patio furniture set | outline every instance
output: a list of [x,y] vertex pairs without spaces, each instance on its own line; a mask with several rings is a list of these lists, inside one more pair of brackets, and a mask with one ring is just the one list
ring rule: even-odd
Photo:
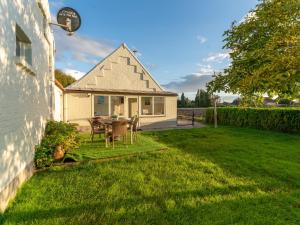
[[123,118],[105,118],[97,116],[92,118],[88,120],[90,124],[91,128],[91,137],[92,143],[94,140],[94,136],[98,134],[100,138],[102,133],[104,135],[105,143],[105,145],[106,149],[111,142],[112,144],[113,149],[115,146],[115,141],[122,139],[124,143],[127,143],[128,135],[128,130],[130,133],[130,144],[134,144],[132,143],[137,140],[137,134],[139,117],[135,116],[129,119]]

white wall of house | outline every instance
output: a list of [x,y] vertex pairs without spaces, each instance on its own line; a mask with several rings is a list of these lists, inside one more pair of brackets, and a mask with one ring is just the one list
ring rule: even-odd
[[[0,119],[0,211],[5,208],[10,197],[14,195],[16,189],[32,172],[32,164],[34,156],[34,148],[41,140],[44,130],[46,120],[51,118],[53,101],[52,93],[54,84],[53,45],[53,37],[48,24],[50,21],[50,14],[47,0],[1,0],[0,5]],[[31,59],[32,65],[29,64],[27,58],[17,57],[16,47],[17,43],[16,32],[18,31],[19,38],[24,39],[24,35],[20,35],[19,28],[22,30],[31,43],[26,45],[25,55],[30,55],[30,44],[32,55]]]
[[54,88],[54,100],[53,115],[53,119],[56,121],[62,121],[63,119],[63,92],[59,87],[55,85]]
[[[96,111],[94,102],[95,96],[104,96],[108,97],[108,103],[106,112],[108,112],[107,116],[111,116],[115,114],[111,111],[111,96],[124,96],[124,113],[123,117],[127,118],[129,115],[128,99],[132,98],[136,98],[138,106],[137,109],[137,113],[139,117],[140,126],[148,126],[155,127],[157,124],[157,127],[176,125],[177,119],[177,96],[159,96],[164,98],[164,114],[160,115],[154,115],[154,113],[151,115],[142,115],[142,107],[141,100],[143,96],[138,95],[108,94],[81,93],[64,93],[64,121],[67,122],[77,123],[80,127],[85,127],[89,126],[88,119],[95,116],[95,111]],[[153,98],[158,96],[146,96]],[[151,107],[151,111],[155,108]]]
[[151,75],[141,63],[138,59],[130,50],[125,44],[123,44],[104,59],[83,77],[76,82],[71,85],[65,89],[87,88],[107,90],[129,90],[142,91],[155,92],[164,91],[161,86],[157,83]]

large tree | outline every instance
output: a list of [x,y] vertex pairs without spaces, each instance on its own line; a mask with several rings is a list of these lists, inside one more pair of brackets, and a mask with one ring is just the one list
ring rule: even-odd
[[69,75],[68,75],[60,70],[56,69],[55,72],[55,79],[59,81],[63,86],[64,87],[66,87],[75,82],[76,80],[75,78]]
[[300,0],[261,0],[254,10],[250,12],[246,18],[240,23],[234,22],[229,30],[224,33],[225,39],[225,43],[224,48],[230,51],[231,65],[221,73],[215,76],[214,80],[208,84],[208,89],[212,92],[224,90],[226,92],[238,93],[242,95],[243,99],[248,100],[250,99],[255,100],[261,99],[262,95],[267,94],[271,96],[277,95],[282,98],[286,98],[291,99],[299,96],[300,88]]

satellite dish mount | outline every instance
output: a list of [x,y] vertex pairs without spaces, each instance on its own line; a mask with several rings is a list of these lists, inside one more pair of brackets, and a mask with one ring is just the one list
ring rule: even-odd
[[80,28],[81,24],[81,18],[78,12],[72,8],[68,7],[64,7],[59,10],[57,14],[57,23],[50,23],[51,25],[55,25],[60,27],[66,31],[67,31],[69,36],[73,35],[75,31],[76,31]]

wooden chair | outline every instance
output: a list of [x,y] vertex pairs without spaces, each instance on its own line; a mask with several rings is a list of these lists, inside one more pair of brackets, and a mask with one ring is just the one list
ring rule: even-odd
[[101,137],[101,134],[106,134],[106,128],[105,124],[101,121],[101,118],[97,117],[98,118],[92,118],[87,120],[89,121],[91,128],[91,139],[93,143],[94,137],[95,134],[99,134],[99,137]]
[[136,140],[137,142],[137,136],[138,124],[139,120],[138,116],[135,116],[131,118],[130,125],[129,130],[130,128],[131,136],[131,145],[133,142],[133,138],[135,142]]
[[[128,121],[126,120],[120,120],[118,121],[112,121],[112,131],[107,133],[106,137],[106,141],[109,138],[111,138],[113,147],[114,149],[114,143],[116,138],[118,137],[122,137],[124,142],[127,138],[127,129]],[[106,142],[107,144],[107,141]]]

